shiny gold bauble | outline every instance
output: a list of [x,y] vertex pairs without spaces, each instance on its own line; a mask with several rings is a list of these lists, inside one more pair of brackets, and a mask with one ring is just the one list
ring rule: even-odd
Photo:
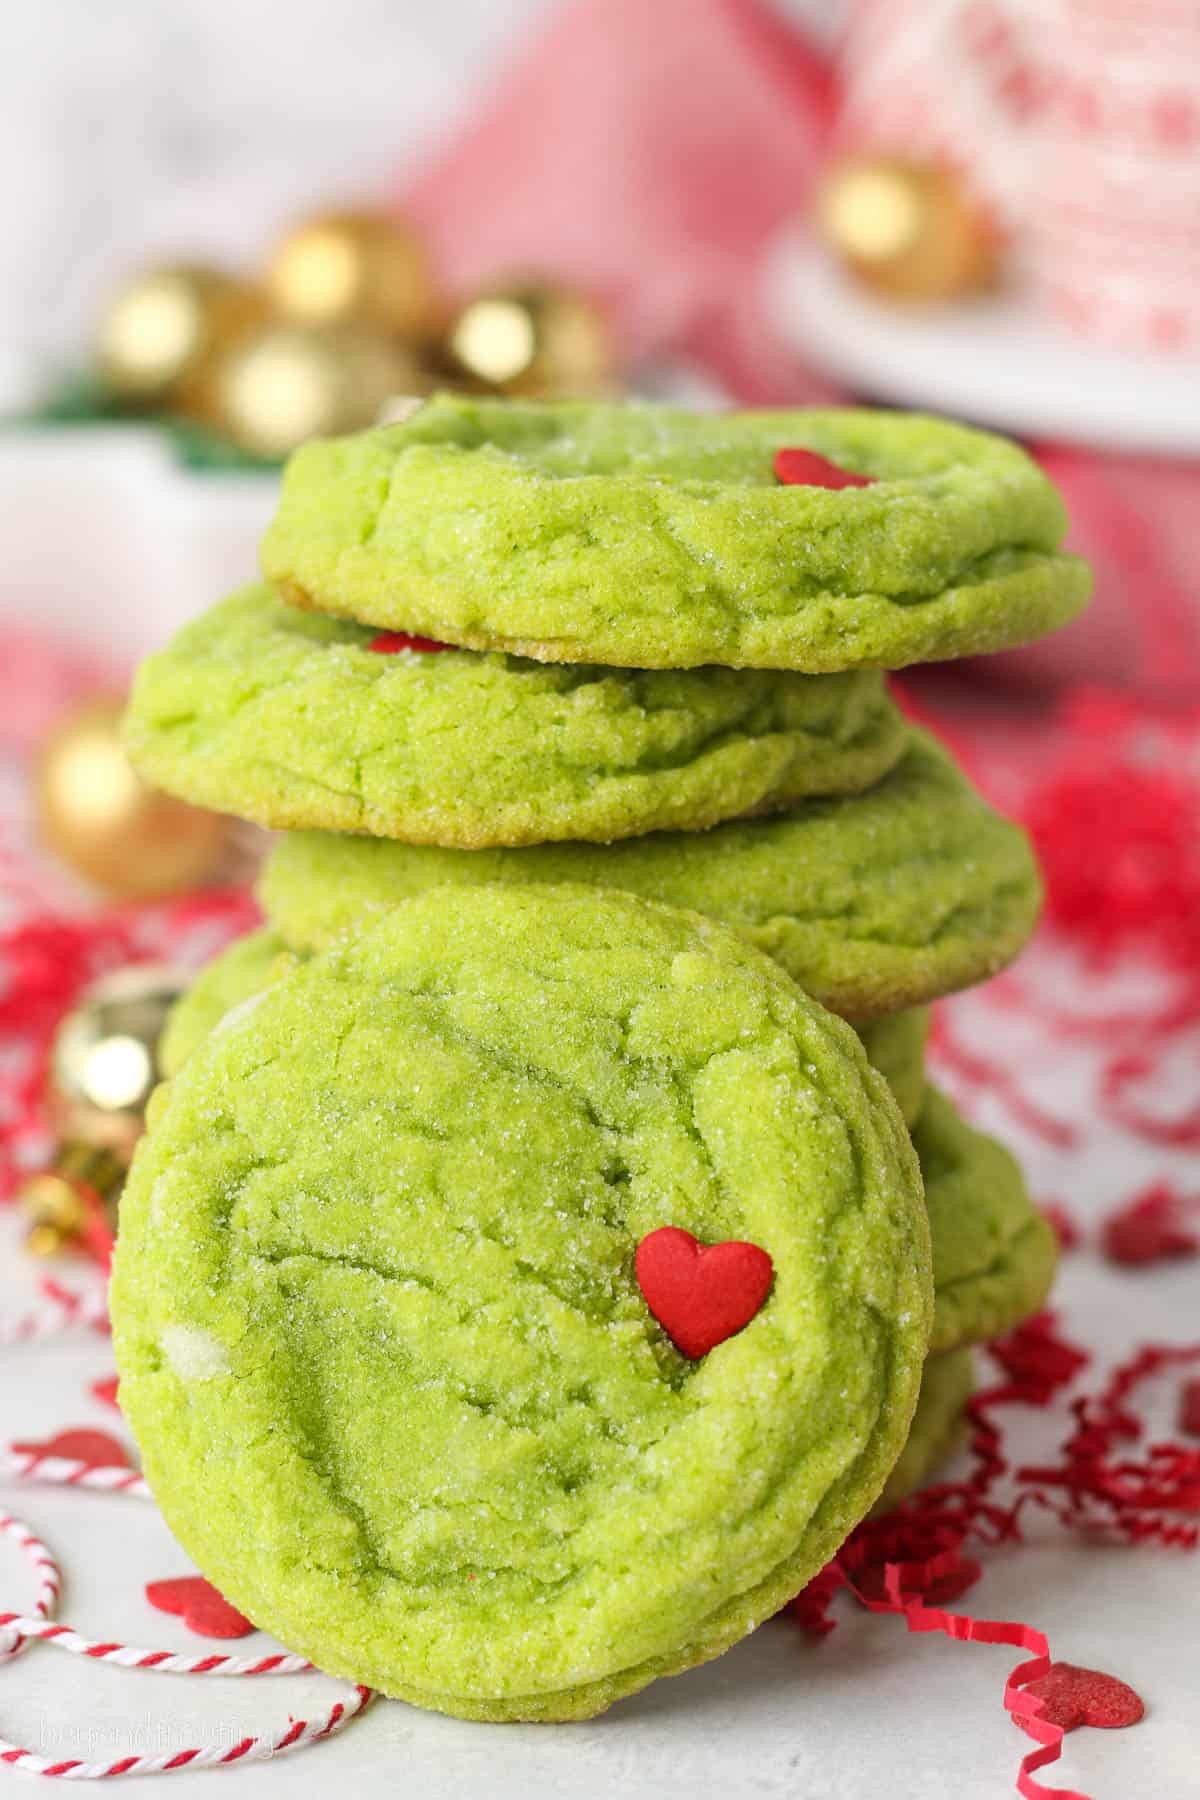
[[115,1229],[117,1201],[125,1177],[126,1161],[105,1147],[75,1141],[61,1144],[50,1167],[28,1179],[18,1191],[17,1201],[30,1222],[25,1247],[34,1256],[44,1257],[84,1248],[98,1222],[108,1231]]
[[48,1111],[60,1137],[93,1150],[104,1148],[120,1163],[126,1163],[143,1128],[146,1104],[161,1078],[157,1048],[168,1013],[188,985],[188,977],[180,971],[155,965],[136,965],[108,974],[89,987],[59,1026],[52,1049],[47,1090]]
[[417,338],[434,329],[437,299],[428,259],[420,239],[402,220],[378,212],[346,210],[317,215],[290,229],[270,258],[267,283],[274,306],[284,317],[303,324],[367,326],[386,334]]
[[167,895],[196,885],[215,874],[229,842],[229,826],[220,816],[191,806],[152,789],[133,768],[119,739],[123,700],[109,695],[84,702],[63,719],[40,752],[34,778],[37,831],[42,841],[75,871],[113,895],[132,898]]
[[486,290],[464,304],[453,317],[446,336],[446,348],[454,371],[470,381],[512,395],[531,397],[586,395],[606,391],[613,379],[613,344],[605,314],[592,300],[579,292],[544,284],[528,283]]
[[373,424],[386,400],[397,393],[410,394],[426,381],[412,355],[403,346],[372,333],[346,329],[276,325],[251,336],[222,361],[215,372],[212,421],[246,451],[268,458],[283,457],[308,438],[352,431]]
[[957,172],[945,166],[879,159],[850,160],[828,176],[819,199],[818,216],[824,236],[853,275],[880,296],[905,301],[948,300],[983,288],[995,281],[999,270],[999,242],[989,215]]
[[212,267],[181,264],[151,268],[130,279],[113,299],[101,323],[97,347],[101,377],[114,394],[129,402],[145,404],[187,404],[194,398],[210,359],[266,315],[266,303],[261,291]]

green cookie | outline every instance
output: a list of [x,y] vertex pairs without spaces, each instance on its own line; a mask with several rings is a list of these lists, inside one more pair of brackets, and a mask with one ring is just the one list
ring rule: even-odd
[[[159,1047],[159,1063],[165,1075],[170,1078],[231,1010],[258,994],[289,971],[299,953],[290,953],[280,935],[268,926],[243,937],[207,964],[171,1011]],[[927,1010],[917,1009],[865,1022],[857,1030],[871,1063],[885,1076],[908,1124],[919,1112],[924,1090],[924,1047],[929,1023]]]
[[179,1001],[170,1010],[158,1047],[158,1064],[165,1078],[173,1077],[192,1053],[232,1010],[263,991],[290,970],[297,959],[271,928],[260,928],[241,937],[212,959],[200,971]]
[[[288,598],[323,611],[481,649],[504,650],[552,662],[599,662],[631,667],[694,667],[709,663],[823,673],[863,666],[889,668],[1000,649],[1047,633],[1079,612],[1091,588],[1086,565],[1059,550],[1067,519],[1056,491],[1024,452],[1005,440],[935,418],[865,410],[786,411],[700,416],[662,407],[580,403],[541,405],[440,395],[403,422],[353,437],[308,443],[287,464],[279,510],[261,546],[263,570]],[[805,447],[875,483],[842,491],[779,483],[772,462],[781,447]]]
[[929,1357],[925,1367],[917,1408],[906,1444],[874,1508],[873,1516],[886,1512],[919,1489],[958,1449],[966,1432],[965,1410],[976,1385],[972,1351],[964,1349]]
[[[433,891],[294,971],[192,1057],[176,1077],[126,1186],[111,1298],[123,1403],[165,1518],[187,1551],[237,1607],[323,1668],[435,1709],[491,1720],[585,1718],[650,1681],[717,1655],[795,1594],[875,1501],[908,1435],[927,1347],[932,1301],[927,1224],[916,1163],[899,1111],[850,1030],[801,993],[768,958],[713,921],[578,887]],[[756,1314],[697,1361],[685,1359],[650,1313],[633,1270],[640,1239],[669,1224],[710,1243],[747,1239],[770,1254],[774,1279]]]
[[242,815],[270,828],[321,828],[466,848],[580,838],[605,841],[663,828],[699,829],[729,817],[775,810],[807,795],[854,791],[868,786],[894,765],[906,742],[903,720],[875,671],[819,676],[715,668],[657,671],[557,666],[472,651],[384,654],[370,650],[371,629],[300,612],[261,586],[245,589],[186,627],[167,649],[141,665],[124,734],[134,762],[156,784],[195,803]]
[[1051,1289],[1057,1261],[1057,1242],[1051,1225],[1031,1203],[1019,1165],[1003,1145],[968,1125],[945,1096],[927,1086],[924,1104],[911,1136],[921,1164],[933,1246],[935,1309],[931,1354],[999,1336],[1039,1309]]
[[911,1125],[920,1111],[925,1091],[925,1049],[930,1023],[929,1008],[918,1007],[855,1023],[855,1027],[872,1065],[882,1073],[891,1088],[906,1122]]
[[919,733],[890,775],[862,795],[805,802],[783,818],[723,824],[704,834],[658,834],[605,847],[576,844],[466,853],[326,834],[286,836],[267,861],[260,892],[268,917],[292,947],[320,946],[362,920],[431,885],[576,881],[621,888],[720,918],[776,957],[800,985],[833,1010],[855,1019],[912,1007],[993,975],[1019,951],[1033,929],[1041,897],[1036,867],[1026,835],[991,811],[934,741]]

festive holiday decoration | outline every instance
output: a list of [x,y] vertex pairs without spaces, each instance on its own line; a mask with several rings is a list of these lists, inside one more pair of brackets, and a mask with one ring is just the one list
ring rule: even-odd
[[227,821],[151,789],[134,771],[120,743],[119,728],[124,703],[117,695],[90,700],[68,714],[51,734],[38,759],[34,779],[37,830],[42,841],[77,872],[115,896],[144,897],[179,892],[213,877],[231,842]]
[[89,1384],[89,1392],[100,1404],[119,1411],[118,1386],[118,1376],[114,1374],[97,1379]]
[[635,1260],[637,1279],[648,1307],[683,1355],[696,1360],[747,1325],[765,1301],[773,1276],[772,1260],[764,1250],[748,1242],[731,1242],[703,1246],[688,1232],[677,1227],[663,1227],[648,1234],[638,1244]]
[[103,1142],[89,1143],[69,1142],[61,1146],[51,1167],[34,1175],[18,1189],[17,1199],[31,1222],[25,1245],[30,1254],[44,1258],[75,1249],[85,1249],[102,1262],[110,1256],[115,1228],[116,1203],[124,1177],[127,1157]]
[[22,1183],[17,1197],[32,1222],[26,1246],[33,1255],[45,1256],[82,1248],[107,1265],[115,1234],[116,1206],[126,1169],[142,1129],[146,1104],[160,1076],[156,1048],[170,1007],[188,985],[185,973],[150,964],[115,971],[88,987],[58,1027],[51,1049],[43,1103],[48,1121],[61,1138],[51,1164]]
[[14,1442],[9,1448],[14,1455],[33,1459],[33,1466],[48,1459],[66,1460],[83,1465],[88,1471],[99,1468],[116,1468],[127,1469],[132,1466],[128,1451],[122,1443],[108,1433],[90,1428],[73,1428],[59,1432],[44,1442]]
[[158,1610],[180,1617],[188,1628],[198,1635],[221,1639],[237,1638],[251,1634],[256,1627],[225,1600],[215,1587],[200,1575],[159,1580],[147,1584],[145,1590],[147,1601]]
[[773,464],[774,471],[781,484],[811,486],[837,490],[871,486],[874,479],[842,468],[815,452],[798,448],[783,448],[776,453]]
[[323,213],[299,223],[286,234],[271,255],[266,283],[273,302],[284,318],[308,325],[364,326],[399,337],[420,338],[435,330],[439,304],[427,254],[417,234],[398,218],[364,209]]
[[181,264],[153,268],[137,274],[122,287],[103,318],[98,336],[98,362],[105,385],[123,400],[139,404],[179,403],[197,397],[215,355],[266,316],[266,303],[260,290],[215,268]]
[[855,277],[883,297],[904,301],[940,301],[978,290],[997,279],[1000,252],[994,226],[962,177],[948,166],[869,158],[847,161],[828,175],[819,201],[818,220],[829,243]]
[[410,391],[426,382],[411,353],[394,341],[362,329],[272,324],[243,340],[218,366],[213,377],[212,421],[242,449],[266,459],[282,458],[309,436],[346,433],[373,424],[389,395]]
[[1200,1255],[1200,1198],[1188,1202],[1165,1181],[1160,1181],[1137,1195],[1105,1221],[1102,1239],[1104,1253],[1114,1263],[1135,1267]]
[[507,394],[539,397],[588,395],[604,391],[614,379],[614,351],[608,324],[600,309],[582,293],[545,284],[530,284],[488,289],[459,308],[445,334],[452,370],[460,377]]
[[63,1135],[111,1149],[119,1160],[127,1163],[141,1130],[146,1103],[160,1076],[156,1048],[170,1008],[188,985],[185,972],[155,965],[138,965],[111,973],[87,988],[57,1030],[52,1050],[47,1099],[52,1120]]
[[1139,1722],[1144,1715],[1144,1704],[1135,1691],[1125,1683],[1110,1675],[1064,1662],[1056,1662],[1041,1676],[1025,1684],[1022,1690],[1025,1695],[1042,1702],[1037,1715],[1014,1712],[1015,1721],[1029,1731],[1031,1716],[1060,1727],[1066,1733],[1083,1726],[1105,1729],[1124,1728]]
[[374,637],[367,646],[369,650],[381,654],[397,654],[403,650],[421,654],[431,654],[452,649],[453,646],[427,638],[398,632],[385,631]]

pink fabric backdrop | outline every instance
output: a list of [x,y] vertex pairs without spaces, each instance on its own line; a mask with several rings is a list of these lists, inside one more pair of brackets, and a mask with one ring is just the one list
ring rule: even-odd
[[[548,271],[590,287],[607,301],[631,361],[674,355],[699,363],[742,404],[809,403],[836,397],[827,382],[777,343],[759,305],[761,255],[777,228],[807,204],[837,100],[828,60],[759,0],[571,0],[489,94],[474,119],[401,197],[434,246],[448,281],[459,288],[500,273]],[[1190,697],[1200,692],[1200,553],[1191,524],[1200,511],[1200,472],[1194,464],[1033,446],[1066,495],[1073,519],[1072,543],[1097,566],[1097,599],[1083,619],[1045,644],[985,664],[988,679],[1046,683],[1083,679],[1132,686],[1157,697]]]

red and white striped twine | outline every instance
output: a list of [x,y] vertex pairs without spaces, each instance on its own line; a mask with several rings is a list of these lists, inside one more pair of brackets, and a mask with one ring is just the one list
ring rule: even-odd
[[[36,1573],[38,1586],[32,1613],[0,1612],[0,1663],[9,1661],[36,1640],[87,1658],[126,1667],[174,1674],[236,1676],[285,1675],[313,1671],[313,1665],[304,1658],[279,1651],[249,1659],[220,1654],[188,1655],[87,1638],[53,1618],[61,1587],[60,1569],[52,1553],[23,1521],[0,1511],[0,1534],[15,1541]],[[152,1755],[133,1752],[99,1762],[73,1758],[52,1758],[0,1737],[0,1763],[31,1774],[68,1780],[98,1780],[124,1775],[163,1773],[264,1760],[335,1735],[364,1710],[374,1696],[370,1687],[355,1685],[348,1699],[338,1700],[314,1720],[290,1718],[279,1730],[247,1735],[231,1745],[194,1746]],[[153,1499],[141,1472],[120,1466],[96,1466],[84,1461],[11,1450],[0,1454],[0,1476]],[[0,1326],[0,1347],[32,1342],[76,1326],[105,1327],[108,1317],[105,1295],[72,1293],[53,1287],[42,1307]]]
[[216,1653],[192,1656],[161,1650],[148,1650],[114,1641],[99,1641],[86,1639],[69,1626],[42,1615],[35,1618],[0,1611],[0,1633],[15,1632],[23,1639],[39,1639],[71,1653],[129,1668],[147,1669],[162,1673],[197,1675],[239,1676],[272,1674],[281,1675],[313,1672],[314,1666],[304,1657],[278,1652],[254,1658],[242,1658]]
[[10,1449],[0,1453],[0,1479],[20,1479],[43,1484],[78,1487],[92,1490],[123,1493],[139,1499],[153,1499],[150,1490],[140,1471],[120,1465],[96,1465],[85,1461],[44,1455],[35,1451],[17,1452]]
[[361,1713],[373,1697],[373,1690],[361,1685],[355,1687],[349,1699],[336,1701],[328,1711],[314,1720],[291,1719],[286,1727],[270,1733],[250,1735],[229,1746],[191,1747],[155,1755],[131,1753],[100,1762],[89,1762],[78,1759],[51,1759],[0,1738],[0,1762],[27,1773],[70,1780],[93,1780],[125,1775],[165,1773],[191,1768],[207,1768],[263,1760],[335,1735]]
[[[23,1647],[32,1634],[41,1630],[52,1618],[61,1588],[61,1575],[57,1562],[48,1548],[23,1521],[5,1512],[0,1512],[0,1534],[16,1542],[35,1572],[38,1584],[33,1617],[16,1620],[13,1616],[0,1614],[0,1662],[11,1660]],[[24,1625],[32,1629],[28,1632],[23,1630]]]
[[102,1289],[92,1293],[72,1292],[54,1285],[41,1306],[10,1320],[0,1321],[0,1347],[8,1347],[30,1342],[54,1335],[63,1330],[80,1326],[102,1328],[108,1325],[107,1295]]

